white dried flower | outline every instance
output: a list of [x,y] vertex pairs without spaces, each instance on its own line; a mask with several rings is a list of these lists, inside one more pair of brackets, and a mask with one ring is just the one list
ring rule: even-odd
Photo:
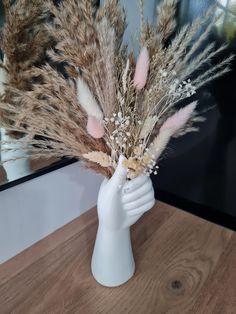
[[184,97],[184,98],[189,97],[190,97],[196,93],[196,87],[192,85],[192,84],[190,79],[186,80],[180,83],[178,79],[175,79],[169,88],[169,94],[177,98]]
[[163,77],[167,77],[168,74],[166,70],[161,69],[160,72],[161,76]]

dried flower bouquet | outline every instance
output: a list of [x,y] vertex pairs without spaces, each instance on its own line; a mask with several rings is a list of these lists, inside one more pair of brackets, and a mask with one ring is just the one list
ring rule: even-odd
[[[158,160],[171,138],[196,130],[192,123],[200,120],[196,111],[197,102],[191,102],[191,97],[203,85],[229,71],[229,66],[232,56],[211,67],[203,73],[195,75],[195,71],[205,65],[226,47],[221,47],[215,51],[213,43],[208,44],[204,49],[200,49],[215,23],[215,18],[208,12],[206,17],[195,20],[192,25],[186,25],[170,40],[176,27],[175,15],[177,0],[164,0],[158,8],[156,25],[146,23],[143,16],[143,0],[140,1],[141,17],[140,52],[136,61],[134,52],[121,43],[126,26],[125,12],[120,6],[118,0],[108,0],[97,11],[91,0],[69,0],[57,6],[51,3],[45,5],[54,17],[53,23],[47,25],[47,32],[57,43],[55,49],[48,50],[48,55],[54,63],[64,63],[65,76],[58,72],[56,68],[48,64],[41,67],[35,67],[28,72],[34,79],[31,90],[23,91],[16,86],[8,86],[8,91],[14,94],[14,102],[21,104],[19,107],[9,102],[1,102],[0,108],[8,119],[1,119],[1,126],[11,131],[23,132],[25,137],[18,139],[28,155],[34,158],[57,156],[77,157],[84,161],[85,165],[109,178],[114,173],[120,154],[125,156],[124,166],[128,168],[128,177],[133,178],[141,174],[157,174]],[[190,98],[190,104],[180,109],[175,105],[185,98]],[[200,36],[199,32],[206,21],[208,25]]]

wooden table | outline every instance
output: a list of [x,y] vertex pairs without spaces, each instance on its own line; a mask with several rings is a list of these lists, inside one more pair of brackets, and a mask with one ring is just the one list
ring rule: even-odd
[[159,202],[150,212],[145,215],[132,229],[133,245],[137,268],[135,276],[126,284],[117,288],[105,288],[96,283],[90,273],[90,262],[97,226],[97,218],[95,209],[91,210],[72,222],[11,260],[0,266],[0,313],[44,314],[61,313],[77,313],[81,314],[108,313],[162,314],[166,313],[181,314],[185,313],[198,314],[236,314],[236,236],[234,232],[205,221],[175,208]]

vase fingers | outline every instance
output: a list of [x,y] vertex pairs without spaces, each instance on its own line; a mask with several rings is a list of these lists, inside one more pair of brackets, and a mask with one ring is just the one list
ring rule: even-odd
[[124,204],[124,209],[125,211],[134,210],[142,206],[147,204],[153,200],[154,196],[154,194],[152,190],[150,192],[143,196],[138,198],[134,201]]
[[140,198],[152,192],[153,192],[153,188],[151,183],[147,183],[135,191],[131,192],[132,193],[128,193],[124,195],[123,196],[123,203],[127,203],[132,202],[136,200],[138,199],[136,198]]
[[127,211],[127,215],[130,216],[138,215],[146,212],[151,209],[154,205],[155,204],[155,200],[151,200],[151,201],[144,205],[139,207],[138,208],[133,210]]
[[123,191],[126,193],[128,193],[136,190],[142,186],[147,182],[149,181],[149,177],[142,175],[144,176],[140,176],[134,179],[133,179],[125,184]]

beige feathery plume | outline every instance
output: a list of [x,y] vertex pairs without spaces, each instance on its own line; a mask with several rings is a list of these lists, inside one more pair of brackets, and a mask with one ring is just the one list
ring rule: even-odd
[[103,167],[112,167],[113,165],[112,157],[107,154],[100,151],[94,151],[86,154],[83,154],[83,157],[88,160],[92,162],[96,163]]

